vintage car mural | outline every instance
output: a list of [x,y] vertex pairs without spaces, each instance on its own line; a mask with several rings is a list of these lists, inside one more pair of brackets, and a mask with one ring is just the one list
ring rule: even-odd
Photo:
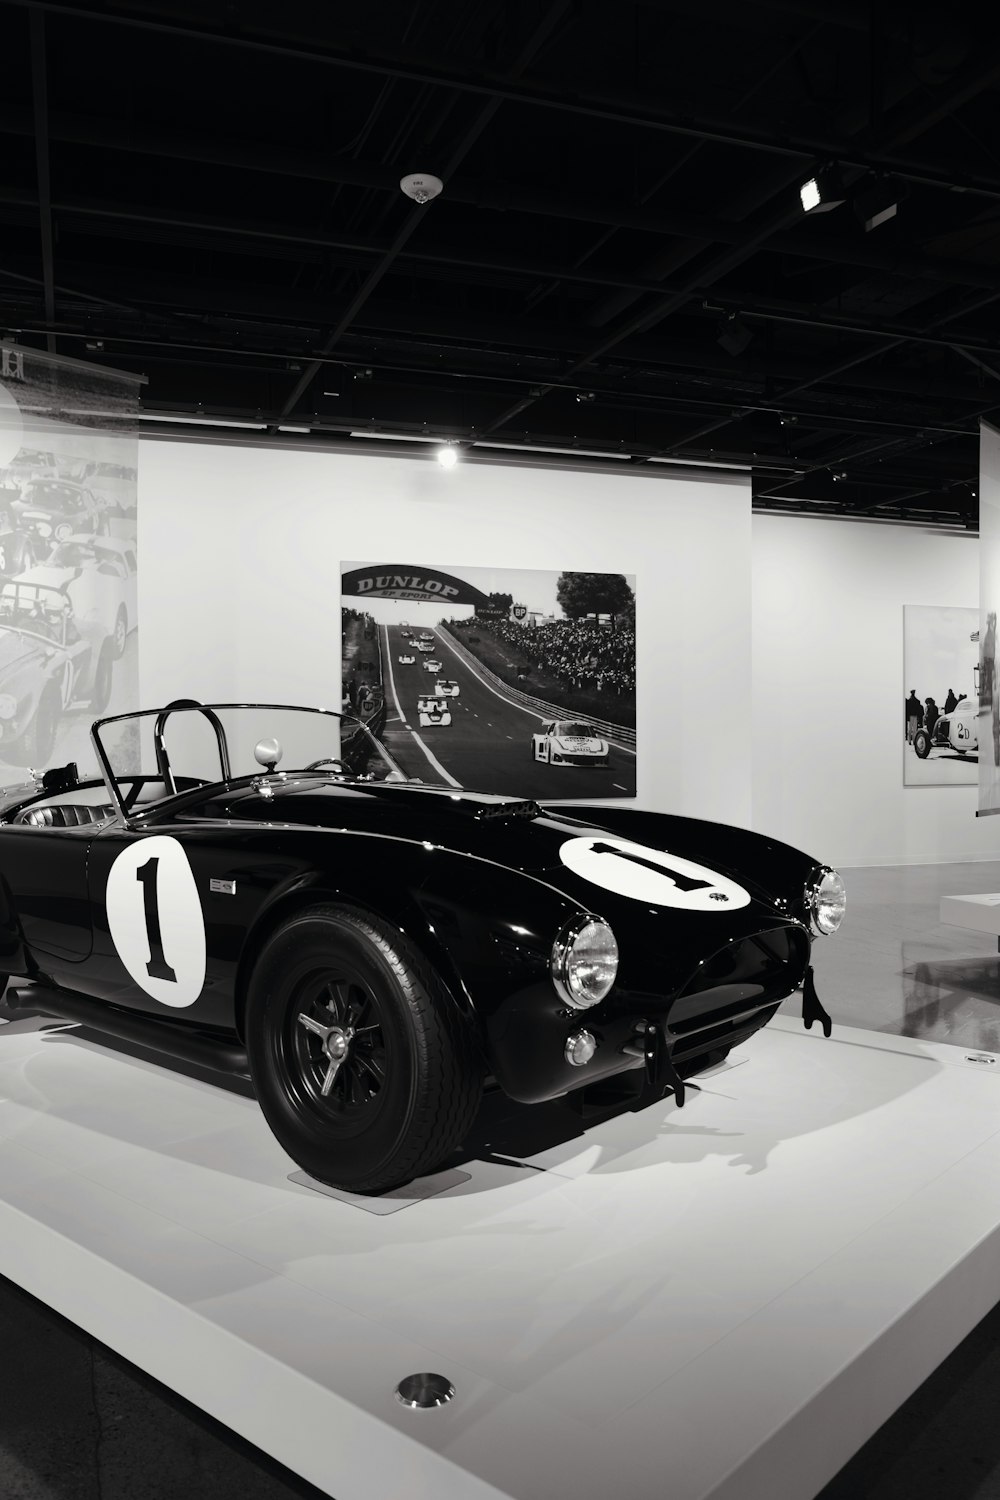
[[10,505],[15,530],[26,538],[30,559],[35,562],[43,561],[57,542],[76,534],[108,534],[110,529],[107,506],[87,487],[69,481],[52,479],[38,479],[24,485],[19,498]]
[[[718,1062],[772,1018],[783,1000],[801,987],[805,1025],[831,1029],[812,982],[811,945],[816,935],[836,932],[845,912],[844,882],[818,859],[748,830],[610,805],[544,807],[534,802],[405,781],[400,773],[347,775],[340,760],[340,715],[285,705],[199,705],[184,699],[157,709],[95,721],[91,736],[101,775],[81,778],[74,764],[55,768],[0,801],[0,958],[8,1012],[52,1016],[213,1068],[249,1074],[261,1109],[282,1147],[312,1177],[346,1190],[377,1193],[437,1168],[460,1147],[480,1106],[486,1081],[526,1104],[572,1095],[649,1102],[669,1091],[683,1104],[686,1076]],[[344,733],[368,733],[354,720]]]
[[40,583],[7,580],[0,587],[0,760],[21,764],[42,765],[52,753],[61,715],[78,707],[101,713],[107,706],[111,692],[116,643],[113,634],[76,617],[71,600],[63,590]]
[[135,626],[137,614],[136,597],[137,561],[135,541],[111,537],[81,535],[71,537],[55,547],[46,562],[32,567],[17,575],[12,582],[45,586],[64,592],[70,602],[77,630],[97,643],[99,650],[107,638],[112,640],[115,660],[123,655],[129,631]]

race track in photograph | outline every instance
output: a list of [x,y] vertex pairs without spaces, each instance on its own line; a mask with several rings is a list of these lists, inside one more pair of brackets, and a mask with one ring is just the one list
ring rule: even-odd
[[[417,698],[434,693],[435,674],[425,670],[423,656],[408,645],[399,627],[381,625],[387,714],[383,740],[389,754],[407,776],[538,800],[618,797],[635,794],[635,752],[611,743],[608,766],[552,766],[532,760],[532,738],[547,717],[539,710],[520,705],[501,688],[485,678],[451,641],[448,631],[433,627],[435,658],[443,663],[439,676],[459,683],[459,697],[443,700],[451,706],[452,725],[419,726]],[[399,655],[414,655],[413,664],[400,665]],[[578,717],[564,709],[563,718]]]

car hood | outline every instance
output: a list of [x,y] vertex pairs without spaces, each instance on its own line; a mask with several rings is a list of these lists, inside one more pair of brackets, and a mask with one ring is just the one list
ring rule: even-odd
[[595,736],[552,736],[551,741],[554,746],[569,753],[578,753],[602,750],[607,742]]
[[11,582],[61,589],[75,578],[80,570],[73,568],[40,565],[21,572]]
[[0,627],[0,684],[7,673],[38,652],[41,643],[30,636],[6,627]]
[[731,917],[742,928],[765,910],[771,918],[801,920],[805,881],[820,862],[802,852],[750,831],[715,823],[610,806],[550,806],[494,795],[390,783],[353,784],[291,774],[286,782],[274,781],[274,796],[265,803],[250,786],[233,791],[224,803],[225,816],[241,820],[372,832],[414,840],[489,861],[536,878],[566,894],[584,908],[615,922],[670,913],[697,927],[720,928]]

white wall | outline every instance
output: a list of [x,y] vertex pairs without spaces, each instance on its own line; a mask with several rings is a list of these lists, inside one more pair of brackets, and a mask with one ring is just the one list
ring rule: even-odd
[[140,445],[141,698],[147,707],[180,695],[209,700],[266,699],[340,707],[340,563],[385,558],[394,562],[624,572],[637,575],[638,804],[747,825],[751,814],[751,768],[744,733],[751,716],[750,487],[744,479],[593,473],[463,464],[446,473],[433,461],[147,440]]
[[902,633],[904,604],[978,607],[978,540],[974,536],[937,534],[902,527],[762,515],[753,517],[753,825],[838,865],[913,863],[1000,857],[1000,818],[976,819],[977,792],[975,786],[903,787],[903,700]]

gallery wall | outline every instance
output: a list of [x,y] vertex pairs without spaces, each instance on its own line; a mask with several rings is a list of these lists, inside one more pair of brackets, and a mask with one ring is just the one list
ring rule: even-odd
[[[340,707],[340,563],[383,555],[401,563],[636,573],[638,804],[746,825],[751,819],[751,767],[746,727],[751,721],[750,486],[743,477],[592,472],[462,463],[447,472],[429,460],[145,439],[140,458],[141,697],[146,706],[184,695],[206,700],[263,699]],[[552,769],[553,797],[559,797],[558,770]]]
[[976,786],[903,786],[904,694],[902,645],[903,606],[917,604],[976,608],[979,594],[978,539],[973,535],[939,534],[895,526],[760,515],[753,517],[753,825],[842,866],[1000,858],[1000,817],[976,819]]

